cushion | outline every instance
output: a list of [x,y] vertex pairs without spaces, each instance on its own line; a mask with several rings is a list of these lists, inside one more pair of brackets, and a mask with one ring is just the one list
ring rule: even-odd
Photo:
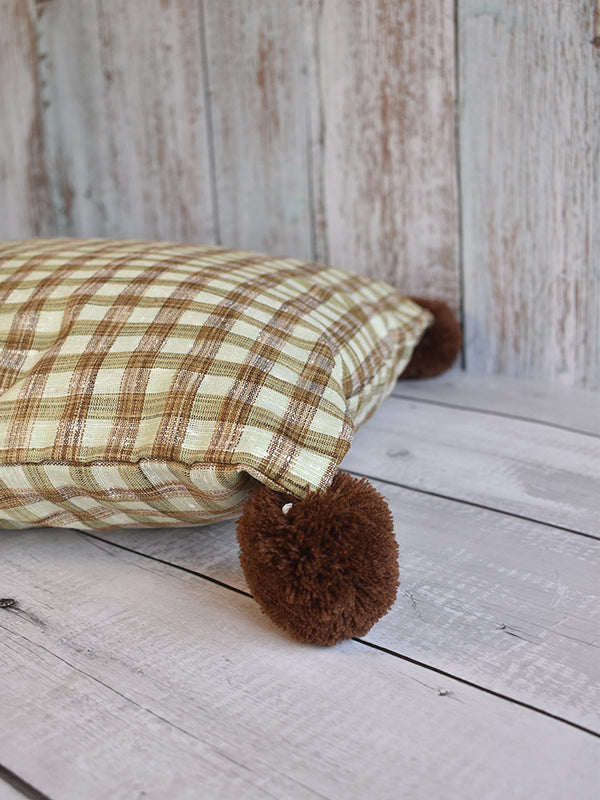
[[357,429],[389,393],[432,317],[429,313],[384,283],[314,263],[208,246],[135,241],[48,239],[0,243],[0,527],[16,528],[43,525],[89,529],[202,524],[237,515],[256,481],[299,498],[330,485]]

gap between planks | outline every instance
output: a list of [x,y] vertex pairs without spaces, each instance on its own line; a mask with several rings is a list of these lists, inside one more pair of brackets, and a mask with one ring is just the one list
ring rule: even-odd
[[[600,738],[600,732],[534,705],[523,701],[513,696],[502,693],[426,662],[411,657],[397,650],[382,646],[363,637],[353,637],[353,641],[393,657],[398,658],[404,661],[493,696],[502,700],[510,702],[529,710],[570,726],[587,734]],[[166,559],[156,557],[101,536],[96,532],[87,531],[76,529],[69,529],[86,537],[96,540],[124,551],[182,571],[237,594],[253,599],[252,594],[231,584]]]
[[[360,798],[369,787],[376,796],[387,797],[401,785],[412,797],[507,797],[531,797],[533,788],[557,799],[566,786],[590,799],[597,747],[585,733],[534,713],[520,714],[515,706],[461,684],[431,685],[424,670],[406,661],[398,672],[392,659],[374,660],[352,641],[338,649],[301,647],[278,636],[254,609],[255,627],[237,623],[230,607],[219,602],[218,588],[164,566],[149,571],[140,555],[105,551],[90,561],[82,538],[64,530],[51,542],[43,531],[6,534],[11,575],[30,595],[44,628],[11,614],[7,655],[14,656],[10,690],[2,752],[11,769],[50,794],[67,780],[71,792],[60,797],[129,797],[143,774],[149,797],[167,797],[166,790],[180,789],[179,797],[194,797],[190,776],[203,780],[208,792],[237,784],[253,798],[278,790],[273,796]],[[43,743],[44,759],[32,759],[22,742]],[[36,695],[22,704],[14,688],[24,690],[36,680]],[[40,558],[50,583],[39,585]],[[64,766],[65,734],[68,739],[69,762]],[[24,535],[30,540],[24,552],[18,538]],[[205,615],[195,614],[195,608],[207,608]]]
[[459,498],[430,490],[422,489],[388,479],[379,478],[376,476],[347,469],[346,472],[358,478],[365,478],[370,481],[388,485],[431,497],[452,502],[517,519],[543,526],[600,542],[600,536],[559,525],[532,517],[505,510],[471,500]]
[[344,470],[375,476],[379,479],[461,500],[584,533],[595,534],[598,529],[598,466],[600,446],[596,437],[495,415],[484,415],[470,409],[442,407],[419,401],[391,397],[382,404],[375,415],[356,433],[353,445],[341,465]]
[[[595,541],[595,537],[577,532],[534,519],[528,519],[510,512],[487,507],[467,500],[457,500],[453,497],[444,497],[409,486],[404,486],[368,475],[382,494],[386,494],[397,521],[397,529],[401,530],[401,547],[406,548],[407,524],[412,526],[412,552],[406,556],[406,568],[413,568],[413,562],[420,564],[423,556],[415,542],[432,539],[427,558],[434,558],[431,554],[441,550],[444,540],[437,531],[443,532],[446,538],[446,547],[474,547],[480,561],[486,554],[496,563],[506,570],[511,568],[510,558],[505,562],[499,561],[503,548],[511,550],[515,563],[511,565],[522,573],[530,559],[533,570],[532,578],[537,578],[539,585],[532,590],[532,598],[538,603],[535,593],[540,591],[539,586],[552,584],[551,568],[553,563],[558,574],[566,571],[567,576],[575,563],[563,560],[571,552],[570,559],[576,558],[574,554],[587,552]],[[191,543],[196,535],[202,536],[202,575],[207,572],[206,565],[207,557],[210,565],[208,579],[214,580],[216,574],[226,586],[233,586],[240,574],[232,538],[233,522],[226,522],[205,528],[203,533],[179,533],[174,537],[150,531],[109,532],[105,534],[91,533],[116,544],[137,542],[130,550],[152,556],[168,554],[168,558],[161,559],[170,564],[178,564],[172,557],[179,558],[179,565],[193,563],[196,556],[193,545],[185,545],[186,536]],[[476,630],[478,636],[488,637],[487,642],[489,646],[491,619],[489,609],[484,604],[481,609],[476,610],[481,598],[489,603],[493,593],[491,586],[472,584],[468,571],[464,571],[461,579],[467,581],[467,588],[471,585],[471,595],[466,591],[466,602],[470,613],[476,612],[470,621],[465,613],[462,636],[466,635],[472,640]],[[528,625],[534,632],[534,639],[540,630],[543,636],[550,632],[543,627],[558,625],[558,633],[562,636],[573,635],[575,631],[570,629],[579,612],[575,607],[564,609],[570,616],[566,627],[558,618],[542,614],[532,619],[526,618]],[[432,668],[442,668],[449,673],[466,679],[477,685],[484,685],[479,677],[451,663],[434,664],[423,659],[421,652],[403,649],[403,653],[422,663],[429,663]],[[514,699],[555,714],[559,717],[590,728],[586,720],[557,712],[561,709],[550,705],[546,708],[525,694]],[[496,575],[485,567],[486,580],[491,581],[497,580],[505,584],[509,596],[513,591],[524,592],[525,588],[517,583],[513,586],[500,572]],[[571,592],[589,591],[589,578],[584,586],[577,585],[581,577],[573,573],[569,586]],[[439,586],[434,594],[430,591],[424,602],[437,613],[435,595],[444,596]],[[555,645],[556,652],[541,650],[549,662],[561,656],[560,645]],[[513,697],[504,684],[492,684],[492,688],[502,694]],[[503,611],[498,607],[498,614],[515,615],[515,609],[509,603]],[[519,634],[512,624],[505,624],[505,632],[518,638]],[[574,662],[565,665],[564,659],[558,662],[564,669],[583,666]],[[509,670],[511,666],[510,661],[496,666],[502,672]],[[560,695],[559,685],[554,692],[551,679],[544,682],[554,694]],[[500,652],[492,646],[492,650],[487,652],[487,657],[497,658]],[[593,634],[587,629],[587,639],[582,639],[583,645],[592,643]],[[580,691],[572,697],[582,703],[583,691],[580,686]],[[436,570],[441,569],[434,559],[427,568]],[[442,642],[441,650],[447,658],[448,642]],[[399,627],[395,632],[405,638],[408,632]],[[512,623],[515,619],[499,618],[497,623]],[[542,548],[542,559],[535,557],[536,547]],[[445,591],[449,591],[451,575],[446,577]],[[548,552],[557,547],[557,553],[549,560]],[[379,636],[387,624],[380,623],[377,629]],[[389,646],[389,636],[386,640],[374,643]],[[489,535],[486,540],[481,538],[482,531]],[[458,602],[458,598],[447,597],[450,602]],[[571,533],[577,534],[574,540],[570,542]],[[225,572],[219,565],[228,564]],[[478,650],[471,654],[476,659]],[[359,472],[358,476],[365,476],[365,472]],[[590,541],[590,545],[584,545],[583,541]],[[426,572],[419,578],[424,581]],[[582,544],[576,544],[575,539],[579,539]],[[408,606],[403,612],[411,612]],[[583,560],[591,558],[589,553]],[[564,555],[559,552],[563,547]]]
[[27,800],[53,800],[38,790],[0,763],[0,800],[22,800],[22,798],[27,798]]
[[578,433],[588,433],[600,437],[600,393],[531,380],[518,379],[505,376],[484,376],[470,375],[456,367],[437,377],[423,380],[399,380],[393,389],[392,396],[410,400],[416,400],[453,408],[459,408],[542,424]]
[[531,417],[505,412],[491,410],[475,406],[466,407],[458,403],[454,403],[442,400],[437,400],[429,398],[419,397],[396,389],[390,396],[390,398],[423,403],[451,409],[466,411],[497,417],[501,417],[539,425],[544,425],[559,430],[596,437],[600,437],[600,432],[593,430],[588,430],[555,422],[537,419]]

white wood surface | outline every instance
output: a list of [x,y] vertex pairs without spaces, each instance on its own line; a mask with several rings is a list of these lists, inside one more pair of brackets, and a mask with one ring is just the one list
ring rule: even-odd
[[[22,597],[21,608],[2,618],[6,678],[0,685],[4,725],[0,734],[3,763],[52,797],[127,798],[142,794],[146,797],[243,797],[394,797],[400,791],[411,797],[563,797],[568,788],[580,798],[593,797],[588,782],[597,762],[598,741],[589,734],[352,641],[331,650],[298,646],[276,633],[249,600],[182,572],[91,541],[73,532],[38,531],[5,535],[3,584]],[[45,579],[40,581],[40,562],[44,563]]]
[[43,231],[48,235],[103,236],[212,242],[216,235],[210,176],[208,138],[198,3],[165,3],[158,0],[109,0],[74,3],[61,1],[36,4],[37,12],[29,23],[37,34],[34,60],[43,110],[44,153],[56,223]]
[[50,196],[44,150],[44,134],[42,124],[42,107],[37,79],[37,62],[35,24],[35,4],[33,0],[0,0],[0,144],[0,236],[7,239],[27,235],[35,235],[56,224],[56,219]]
[[306,4],[296,1],[283,4],[277,0],[253,0],[243,3],[222,0],[218,3],[204,2],[207,63],[212,119],[220,240],[228,246],[286,254],[311,259],[314,255],[311,229],[313,212],[311,190],[309,98],[307,87],[307,55],[305,45]]
[[460,123],[460,176],[462,193],[463,269],[467,369],[475,373],[502,373],[600,389],[600,135],[600,52],[593,42],[600,33],[598,2],[567,2],[557,0],[461,0],[457,3]]
[[427,401],[432,403],[486,411],[508,416],[519,417],[595,435],[600,437],[600,394],[596,392],[529,380],[523,380],[502,376],[472,376],[456,368],[438,377],[426,380],[399,381],[393,391],[393,396]]
[[600,388],[600,136],[600,16],[596,3],[547,0],[290,0],[167,2],[163,0],[0,1],[0,236],[65,235],[129,236],[213,242],[313,258],[388,279],[404,291],[442,297],[464,313],[466,366],[473,374],[497,372],[589,388]]
[[[364,639],[374,644],[401,652],[405,656],[600,732],[600,593],[599,588],[600,542],[537,524],[374,481],[374,485],[386,498],[392,510],[400,549],[401,586],[394,608]],[[202,529],[184,529],[175,533],[162,530],[103,531],[100,538],[158,559],[193,570],[241,590],[249,591],[238,565],[234,523],[228,522]]]
[[426,492],[458,499],[596,536],[600,533],[598,490],[598,466],[600,462],[600,441],[597,437],[520,419],[391,396],[378,411],[368,428],[358,430],[352,447],[342,465],[346,470],[360,472]]
[[455,94],[453,2],[398,2],[394,0],[370,0],[349,3],[344,0],[325,0],[321,4],[319,27],[319,77],[324,145],[322,184],[330,261],[390,281],[407,293],[443,297],[457,309],[459,302],[458,249],[458,208],[455,163],[455,124],[453,108]]
[[[385,479],[374,481],[392,507],[400,550],[402,582],[394,609],[362,640],[324,649],[298,645],[273,626],[248,595],[239,564],[233,521],[196,529],[101,532],[97,537],[59,529],[0,532],[0,595],[16,598],[17,606],[0,609],[0,710],[0,798],[14,799],[15,789],[1,781],[2,767],[51,800],[187,797],[386,798],[578,798],[596,800],[600,789],[599,616],[600,543],[591,535],[582,536],[544,518],[573,503],[570,486],[554,487],[556,506],[530,504],[530,520],[515,516],[506,497],[508,484],[490,482],[487,489],[496,511],[460,496],[460,479],[450,486],[454,496],[443,498],[395,485],[371,446],[384,422],[397,431],[411,424],[401,419],[404,403],[444,412],[430,417],[429,435],[440,442],[439,464],[431,463],[435,484],[445,478],[447,416],[468,388],[455,374],[447,393],[440,385],[439,402],[389,399],[352,446],[363,472]],[[568,463],[591,436],[536,422],[535,397],[524,389],[522,408],[514,391],[505,389],[508,406],[498,407],[502,393],[493,381],[488,396],[479,385],[476,410],[461,410],[479,421],[478,439],[491,440],[501,425],[505,443],[494,457],[501,476],[524,438],[534,443],[539,428],[560,436],[560,459]],[[520,461],[544,474],[553,466],[543,460],[556,449],[530,444]],[[454,469],[471,453],[467,437],[456,436]],[[560,396],[552,412],[542,392],[539,414],[561,419]],[[584,397],[574,392],[569,406],[585,409]]]

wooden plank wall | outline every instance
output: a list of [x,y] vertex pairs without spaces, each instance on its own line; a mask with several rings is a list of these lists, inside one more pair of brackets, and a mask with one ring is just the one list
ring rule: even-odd
[[600,3],[555,0],[459,0],[458,53],[460,76],[460,169],[462,194],[464,306],[468,369],[543,378],[572,385],[600,386]]
[[497,372],[599,388],[599,206],[600,48],[591,42],[600,34],[599,3],[546,0],[349,0],[180,0],[0,0],[0,236],[69,235],[127,236],[213,242],[316,259],[387,279],[407,292],[443,296],[463,315],[466,337],[464,364],[471,372]]

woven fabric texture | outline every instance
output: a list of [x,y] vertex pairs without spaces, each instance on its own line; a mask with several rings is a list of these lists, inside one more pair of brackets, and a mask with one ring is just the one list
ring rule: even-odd
[[350,445],[354,431],[386,397],[430,320],[429,314],[385,284],[317,264],[213,247],[134,241],[51,239],[0,243],[0,527],[54,526],[88,528],[196,525],[236,515],[255,480],[298,497],[329,485]]

